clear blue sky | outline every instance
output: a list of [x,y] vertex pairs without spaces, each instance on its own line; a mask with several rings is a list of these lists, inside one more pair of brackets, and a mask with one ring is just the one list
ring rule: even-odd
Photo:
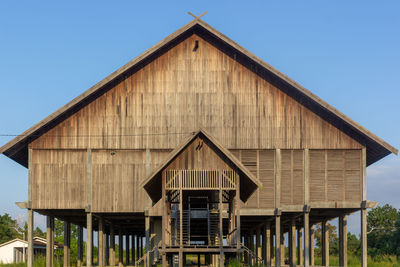
[[[109,74],[188,22],[192,19],[186,12],[190,11],[198,15],[206,11],[205,21],[290,77],[377,135],[396,147],[400,148],[399,89],[400,67],[400,1],[141,1],[70,1],[62,3],[55,1],[23,1],[5,0],[0,2],[0,134],[19,134],[86,90]],[[388,203],[400,208],[400,159],[392,155],[368,168],[368,199]],[[27,170],[1,154],[0,159],[0,214],[6,212],[15,217],[25,212],[16,207],[14,202],[27,200]],[[351,217],[350,230],[358,232],[358,218]],[[12,139],[0,136],[0,146]],[[38,224],[43,225],[43,218],[38,217]]]

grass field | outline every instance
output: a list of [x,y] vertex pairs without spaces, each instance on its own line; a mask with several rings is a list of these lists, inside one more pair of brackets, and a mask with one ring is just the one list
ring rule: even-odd
[[[368,258],[368,267],[400,267],[400,261],[393,256],[387,256],[380,259],[375,259]],[[352,255],[348,255],[348,267],[357,267],[361,266],[360,258]],[[45,267],[45,257],[37,257],[34,262],[34,267]],[[338,256],[330,255],[330,266],[339,266],[339,260]],[[26,267],[26,263],[2,264],[0,262],[0,267]],[[237,262],[233,262],[227,266],[234,267],[240,267],[241,265]],[[315,265],[321,265],[321,258],[315,257]],[[62,262],[55,261],[54,267],[61,267],[63,266]],[[74,263],[73,266],[77,266]]]

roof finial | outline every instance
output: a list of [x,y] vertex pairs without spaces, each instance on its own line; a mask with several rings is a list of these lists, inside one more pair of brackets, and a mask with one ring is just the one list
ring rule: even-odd
[[194,19],[194,20],[198,20],[203,16],[207,14],[207,12],[205,12],[199,16],[197,16],[190,12],[187,13],[195,18]]

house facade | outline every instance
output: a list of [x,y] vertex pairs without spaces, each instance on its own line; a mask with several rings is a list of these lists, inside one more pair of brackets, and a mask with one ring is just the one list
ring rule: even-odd
[[[17,238],[4,243],[0,244],[0,263],[5,264],[25,262],[27,257],[28,241]],[[46,239],[38,237],[33,237],[33,251],[34,257],[41,255],[46,255]],[[59,244],[55,244],[54,250],[61,250],[62,246]]]
[[[392,153],[397,154],[396,149],[355,122],[200,19],[195,19],[70,102],[1,148],[0,152],[29,169],[28,200],[19,204],[28,210],[29,247],[28,252],[28,267],[32,267],[32,248],[33,212],[47,215],[48,235],[47,265],[51,267],[55,217],[65,221],[65,243],[68,249],[71,223],[79,226],[78,265],[83,265],[83,228],[87,229],[86,266],[92,266],[93,231],[99,234],[99,266],[116,265],[115,244],[117,239],[121,250],[118,261],[120,265],[187,265],[196,254],[198,265],[225,265],[234,258],[247,264],[284,265],[313,265],[313,225],[322,223],[323,265],[329,266],[329,243],[326,226],[329,220],[339,217],[340,253],[341,266],[347,266],[347,215],[361,210],[362,266],[366,266],[366,209],[377,205],[366,197],[366,167]],[[288,233],[289,257],[285,257],[284,233]],[[71,261],[68,251],[63,262],[69,267]]]

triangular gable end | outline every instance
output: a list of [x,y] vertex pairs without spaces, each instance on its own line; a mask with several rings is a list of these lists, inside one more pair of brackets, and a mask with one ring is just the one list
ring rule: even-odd
[[[240,161],[205,130],[203,129],[196,132],[185,141],[181,145],[171,152],[167,158],[142,184],[143,187],[150,197],[155,205],[162,197],[162,172],[168,168],[181,168],[180,163],[177,159],[180,157],[189,159],[184,163],[184,168],[191,169],[201,168],[207,165],[207,166],[212,168],[218,165],[229,167],[236,170],[239,174],[240,184],[240,199],[245,203],[254,192],[255,192],[257,188],[262,188],[262,184]],[[193,150],[202,150],[201,154],[207,158],[198,158],[194,157],[190,158],[193,154]]]
[[46,118],[0,148],[0,152],[11,158],[17,162],[27,167],[28,163],[27,149],[29,143],[36,139],[94,100],[107,91],[117,82],[122,78],[135,72],[164,53],[189,36],[195,33],[202,37],[229,56],[248,68],[261,77],[269,81],[304,106],[367,148],[367,165],[371,164],[391,153],[397,154],[398,150],[361,126],[301,86],[227,37],[222,34],[200,19],[195,19],[178,30],[133,60],[128,63],[88,90]]

